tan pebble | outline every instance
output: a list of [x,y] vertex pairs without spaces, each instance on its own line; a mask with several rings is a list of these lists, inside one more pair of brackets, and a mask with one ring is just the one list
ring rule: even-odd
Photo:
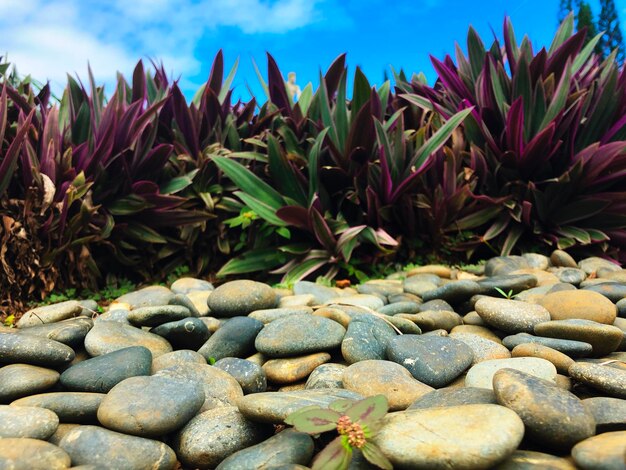
[[351,316],[344,311],[337,308],[327,307],[323,307],[314,311],[313,315],[324,317],[332,320],[337,322],[347,329],[349,324],[351,320]]
[[556,367],[558,372],[562,374],[566,374],[570,366],[575,362],[572,358],[561,352],[549,347],[536,343],[525,343],[514,347],[512,351],[511,350],[512,357],[536,357],[548,360]]
[[449,279],[451,277],[452,271],[449,267],[441,265],[426,265],[410,269],[407,273],[407,278],[418,274],[434,274],[440,277]]
[[493,331],[486,327],[477,325],[467,324],[455,326],[451,331],[451,333],[469,333],[474,334],[495,342],[499,344],[503,344],[501,338],[496,335]]
[[290,392],[302,390],[305,390],[306,382],[301,382],[299,383],[291,384],[283,386],[278,389],[279,392]]
[[313,370],[320,365],[329,361],[331,357],[328,353],[323,352],[321,353],[316,353],[304,356],[269,360],[263,364],[262,368],[266,375],[268,381],[280,384],[290,384],[306,379]]
[[593,291],[585,290],[570,290],[554,292],[546,295],[539,303],[550,312],[552,320],[575,319],[583,319],[590,320],[611,325],[614,322],[617,315],[617,308],[611,301],[601,294]]
[[469,311],[463,318],[463,322],[465,325],[486,326],[488,326],[476,311]]

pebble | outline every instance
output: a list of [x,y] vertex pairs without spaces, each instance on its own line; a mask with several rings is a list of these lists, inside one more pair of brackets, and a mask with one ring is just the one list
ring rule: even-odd
[[563,250],[558,249],[554,250],[550,256],[550,260],[554,266],[563,267],[576,268],[577,264],[574,258],[568,253]]
[[296,295],[311,295],[314,300],[314,304],[321,305],[325,303],[329,300],[338,296],[341,295],[341,290],[317,284],[315,282],[307,281],[299,281],[293,284],[293,293]]
[[190,310],[186,307],[178,305],[164,305],[160,306],[141,307],[130,311],[127,318],[130,323],[136,326],[149,326],[153,327],[165,323],[184,319],[190,316]]
[[144,346],[131,346],[83,361],[65,370],[61,375],[60,381],[63,386],[71,391],[76,391],[102,393],[107,393],[117,384],[130,377],[151,375],[152,353]]
[[318,316],[330,319],[338,323],[346,329],[347,329],[352,319],[352,317],[346,312],[337,308],[326,307],[322,307],[315,310],[313,314],[314,316]]
[[582,400],[583,405],[591,412],[594,417],[596,424],[596,430],[597,434],[615,431],[626,431],[626,400],[617,398],[607,397],[593,397]]
[[305,389],[322,389],[343,388],[343,373],[347,367],[345,364],[327,363],[319,366],[314,369],[309,376],[305,384]]
[[171,284],[170,288],[173,293],[178,294],[187,294],[191,292],[198,291],[213,291],[214,287],[211,283],[205,280],[191,277],[184,277],[178,279]]
[[617,327],[600,323],[594,321],[578,319],[572,319],[568,320],[555,320],[535,325],[535,334],[541,336],[585,342],[591,344],[593,349],[592,354],[597,357],[606,355],[618,349],[624,337],[624,333]]
[[277,296],[273,289],[269,286],[259,282],[248,280],[237,280],[226,282],[215,289],[208,298],[208,306],[213,316],[220,317],[230,317],[246,315],[255,310],[274,308],[277,306],[278,300]]
[[270,357],[285,357],[324,351],[335,348],[340,346],[346,332],[343,326],[332,320],[323,317],[307,315],[295,315],[276,320],[266,325],[256,337],[255,344],[256,350]]
[[75,356],[74,350],[68,346],[59,342],[45,338],[34,336],[9,333],[0,333],[0,363],[24,363],[34,365],[56,367],[71,362]]
[[449,333],[474,334],[502,345],[502,340],[494,333],[488,328],[479,325],[463,324],[464,325],[459,325],[453,328]]
[[623,399],[626,399],[626,370],[623,370],[598,364],[578,362],[570,366],[568,372],[571,378],[594,388],[602,391],[611,396]]
[[463,280],[459,281],[454,281],[450,282],[430,291],[424,292],[421,296],[425,303],[426,302],[436,299],[443,300],[451,304],[458,304],[468,299],[474,295],[482,292],[482,288],[477,282],[469,280]]
[[0,368],[0,403],[6,403],[21,397],[42,392],[52,387],[58,382],[60,374],[55,370],[24,364],[12,364]]
[[375,295],[365,294],[359,294],[357,295],[336,297],[328,300],[325,304],[330,305],[336,304],[349,306],[362,307],[376,311],[385,305],[385,302]]
[[304,306],[311,306],[315,305],[315,299],[313,295],[309,294],[303,294],[299,295],[292,295],[281,297],[278,304],[278,308],[290,308]]
[[156,335],[135,327],[121,323],[107,321],[105,322],[96,322],[85,338],[85,348],[91,356],[99,356],[133,346],[142,346],[148,349],[151,353],[153,358],[172,351],[172,347],[169,342],[160,336]]
[[524,435],[524,424],[515,412],[499,405],[481,404],[468,405],[406,411],[390,415],[384,419],[382,429],[373,441],[395,466],[402,468],[489,468],[510,455],[516,450]]
[[498,257],[495,257],[488,260],[484,267],[484,275],[489,277],[501,275],[506,275],[513,271],[521,269],[527,269],[531,267],[528,260],[520,256],[502,256]]
[[434,388],[440,388],[450,383],[471,365],[473,358],[472,350],[463,342],[451,338],[432,335],[403,335],[392,338],[389,342],[387,348],[387,358],[403,366],[409,370],[415,379]]
[[212,291],[193,291],[186,294],[186,296],[194,307],[196,312],[197,312],[197,316],[201,317],[208,316],[210,312],[208,305],[208,299]]
[[512,349],[519,345],[527,343],[538,344],[554,349],[573,358],[589,356],[592,352],[592,345],[584,342],[578,341],[558,339],[531,335],[527,333],[520,333],[503,338],[502,342],[507,348]]
[[399,314],[394,318],[402,318],[407,319],[415,323],[422,331],[433,331],[439,329],[449,331],[453,328],[463,323],[462,317],[453,311],[439,310],[423,310],[416,314]]
[[203,364],[206,365],[207,363],[204,357],[195,351],[182,349],[161,355],[152,361],[151,374],[154,374],[160,370],[161,370],[173,367],[185,367],[189,363]]
[[302,356],[286,358],[271,359],[264,363],[262,367],[268,380],[276,384],[292,384],[301,380],[306,379],[313,370],[320,365],[328,362],[331,358],[330,354],[322,352]]
[[298,306],[296,307],[287,307],[257,310],[250,313],[247,317],[255,319],[265,324],[269,323],[274,320],[292,315],[303,314],[313,314],[313,308],[306,306]]
[[578,262],[578,267],[583,270],[588,274],[596,273],[601,270],[605,272],[614,272],[621,271],[621,267],[612,262],[602,258],[598,257],[588,257]]
[[222,407],[206,411],[194,417],[174,438],[173,447],[180,461],[189,468],[205,469],[214,468],[227,457],[238,451],[252,446],[261,442],[270,435],[270,427],[250,421],[241,414],[236,407]]
[[570,357],[555,349],[536,343],[523,343],[513,348],[511,352],[512,357],[535,357],[544,359],[550,361],[556,368],[560,374],[567,374],[569,368],[575,361]]
[[547,269],[550,263],[550,258],[542,254],[536,253],[526,253],[521,256],[527,262],[531,269],[539,269],[543,270]]
[[574,394],[560,388],[552,383],[518,370],[508,369],[500,369],[493,377],[493,387],[498,403],[516,412],[524,423],[527,437],[538,443],[557,450],[566,451],[578,442],[595,435],[595,421],[593,415]]
[[20,406],[0,405],[0,422],[2,425],[0,428],[0,440],[7,438],[29,438],[46,440],[55,432],[59,424],[59,418],[55,413],[47,409],[30,406]]
[[217,360],[227,357],[244,357],[254,352],[255,339],[264,326],[262,322],[249,317],[233,317],[219,327],[198,351],[208,362],[210,358]]
[[215,470],[250,469],[275,469],[290,465],[307,465],[313,456],[314,448],[313,439],[307,434],[290,429],[286,429],[260,443],[238,451],[226,458],[217,466]]
[[215,362],[214,367],[223,370],[235,378],[241,387],[244,394],[264,392],[267,390],[267,377],[264,368],[248,360],[234,357],[226,357]]
[[63,450],[56,446],[48,442],[41,440],[29,438],[4,438],[0,440],[0,462],[1,468],[8,470],[64,470],[69,468],[71,464],[70,456]]
[[593,291],[599,293],[607,298],[612,302],[615,303],[624,298],[626,298],[626,284],[622,283],[612,282],[603,282],[588,287],[584,287],[584,291],[585,290]]
[[396,336],[394,329],[382,319],[374,315],[362,314],[354,318],[349,324],[346,332],[341,343],[341,349],[342,355],[348,364],[352,364],[361,361],[371,359],[381,359],[385,358],[385,351],[389,340]]
[[618,431],[600,434],[589,438],[577,444],[572,450],[571,454],[576,464],[583,469],[622,470],[626,467],[625,457],[626,453],[626,431]]
[[496,296],[501,295],[499,289],[506,293],[510,292],[513,294],[535,287],[538,283],[537,277],[531,274],[510,274],[508,275],[494,276],[478,280],[477,283],[481,288],[480,293],[484,295]]
[[109,310],[101,314],[95,318],[94,323],[109,321],[121,323],[129,325],[128,316],[130,314],[130,310],[123,308],[110,308]]
[[576,470],[576,468],[570,460],[552,455],[540,452],[525,450],[518,450],[502,462],[494,467],[494,470],[527,470],[538,469],[561,470]]
[[209,338],[211,334],[204,322],[198,318],[193,317],[189,317],[181,320],[164,323],[151,329],[149,332],[163,337],[176,349],[180,349],[187,348],[196,350],[203,346]]
[[44,324],[53,323],[80,315],[83,309],[82,305],[75,299],[44,306],[37,307],[24,313],[16,323],[16,328],[25,328],[37,326]]
[[132,377],[124,380],[111,389],[102,402],[97,412],[98,421],[104,426],[112,430],[128,434],[144,437],[158,437],[180,429],[198,412],[204,403],[205,397],[202,386],[186,380],[179,380],[167,377],[156,376]]
[[171,290],[163,286],[157,286],[149,286],[123,295],[116,299],[115,303],[127,304],[130,310],[143,307],[168,305],[174,294]]
[[422,396],[413,402],[408,408],[408,410],[434,408],[464,405],[475,404],[497,404],[496,398],[493,390],[489,389],[474,387],[465,387],[451,388],[446,388],[434,390]]
[[578,286],[582,284],[587,278],[587,274],[583,270],[575,268],[567,267],[562,268],[558,268],[551,271],[554,275],[558,278],[559,282],[564,283],[570,284],[574,286]]
[[475,310],[488,325],[508,333],[518,333],[520,332],[533,333],[534,326],[539,323],[549,321],[551,318],[550,313],[542,306],[514,300],[494,298],[492,297],[482,297],[475,303]]
[[607,324],[612,324],[616,317],[617,310],[614,304],[608,299],[599,293],[587,290],[575,290],[571,291],[563,291],[548,293],[539,303],[549,311],[552,320],[579,319],[585,319]]
[[379,313],[387,315],[395,315],[401,313],[408,313],[406,314],[418,313],[420,310],[420,304],[416,302],[404,301],[400,302],[390,303],[378,309]]
[[351,365],[344,370],[342,380],[344,388],[355,392],[366,397],[382,394],[387,398],[390,411],[404,410],[414,401],[427,393],[431,392],[433,388],[414,379],[410,372],[405,368],[394,362],[382,360],[364,360]]
[[70,428],[57,444],[71,457],[72,465],[94,465],[99,468],[122,469],[143,469],[148,468],[158,470],[175,470],[177,458],[173,450],[162,442],[141,437],[124,434],[93,425],[82,425]]
[[54,340],[72,347],[78,346],[82,345],[83,340],[89,331],[93,326],[93,319],[81,317],[78,318],[29,327],[18,330],[18,334],[33,335]]
[[447,266],[436,264],[430,264],[428,265],[414,267],[407,271],[406,274],[407,278],[418,275],[430,274],[442,278],[450,278],[452,274],[452,270]]
[[499,359],[481,362],[473,366],[469,369],[465,378],[465,387],[478,387],[482,388],[493,389],[493,377],[499,370],[506,369],[512,369],[524,372],[533,376],[555,383],[557,372],[555,366],[550,362],[544,359],[531,357],[519,357],[507,359]]
[[473,356],[473,360],[471,365],[487,360],[511,358],[511,352],[506,347],[499,343],[475,334],[467,333],[451,333],[449,337],[462,342],[468,346],[472,350]]
[[97,411],[105,395],[100,393],[74,392],[53,392],[48,393],[33,395],[16,400],[11,403],[12,406],[19,406],[38,407],[47,409],[53,412],[57,415],[60,422],[67,423],[91,423],[96,421],[97,417]]

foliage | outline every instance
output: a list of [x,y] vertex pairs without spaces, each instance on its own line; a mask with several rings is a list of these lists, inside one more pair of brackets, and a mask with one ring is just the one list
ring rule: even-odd
[[622,65],[626,57],[626,49],[622,33],[622,27],[620,21],[618,12],[614,0],[600,0],[601,9],[598,21],[598,29],[605,32],[600,42],[600,49],[603,57],[608,57],[613,51],[617,51],[616,56],[617,61]]
[[388,408],[387,398],[383,395],[378,395],[355,402],[347,400],[339,400],[331,403],[328,410],[314,405],[306,407],[291,414],[285,419],[285,423],[292,425],[298,431],[314,435],[333,430],[337,430],[339,435],[318,454],[313,461],[312,468],[316,470],[327,469],[335,469],[340,470],[348,468],[355,448],[360,450],[368,461],[379,468],[392,469],[392,465],[382,451],[370,441],[377,433],[381,425],[382,418],[386,415]]

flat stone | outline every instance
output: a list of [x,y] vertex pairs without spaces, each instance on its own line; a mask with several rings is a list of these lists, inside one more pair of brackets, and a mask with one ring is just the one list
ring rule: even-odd
[[402,468],[490,468],[514,452],[524,436],[524,424],[515,412],[504,407],[486,404],[469,405],[407,411],[389,415],[384,419],[382,429],[373,441],[389,459],[393,465]]
[[312,295],[316,304],[319,305],[326,303],[330,299],[341,295],[340,289],[333,288],[317,284],[315,282],[307,281],[299,281],[293,284],[293,293],[296,295]]
[[263,323],[255,319],[247,317],[234,317],[227,321],[218,329],[213,334],[207,341],[198,351],[208,362],[210,358],[217,360],[227,357],[238,357],[242,358],[254,352],[254,346],[256,337],[263,328]]
[[146,376],[151,374],[152,354],[148,349],[142,346],[131,346],[80,362],[64,371],[60,380],[62,385],[71,391],[77,391],[101,393],[108,393],[115,385],[128,378],[138,376]]
[[313,295],[309,294],[303,294],[299,295],[292,295],[281,297],[278,304],[278,308],[290,308],[304,306],[311,306],[315,305],[315,299]]
[[529,343],[542,345],[556,350],[562,353],[575,358],[589,356],[592,352],[592,348],[591,344],[579,341],[557,339],[531,335],[527,333],[519,333],[517,334],[505,337],[502,341],[507,348],[512,349],[519,345]]
[[186,294],[186,296],[193,305],[198,313],[198,316],[203,317],[209,315],[210,311],[208,305],[208,298],[212,291],[193,291]]
[[550,362],[544,359],[531,357],[520,357],[508,359],[499,359],[478,363],[470,368],[465,378],[465,387],[478,387],[482,388],[493,389],[493,377],[499,370],[506,369],[514,369],[548,381],[554,384],[556,380],[557,371],[554,365]]
[[297,315],[279,319],[270,323],[256,336],[255,346],[258,351],[270,357],[285,357],[330,350],[340,346],[346,331],[338,322],[314,315]]
[[484,270],[484,274],[489,277],[502,275],[506,275],[513,271],[521,269],[526,269],[531,267],[528,260],[520,256],[500,256],[489,259],[485,265]]
[[598,257],[589,257],[582,260],[578,262],[578,267],[583,270],[588,274],[596,273],[601,270],[608,271],[614,271],[616,272],[621,270],[620,266],[608,260]]
[[517,333],[521,332],[532,333],[535,325],[539,323],[549,321],[551,318],[550,313],[542,306],[514,300],[504,299],[489,297],[482,297],[475,303],[475,310],[488,325],[508,333]]
[[467,333],[451,333],[449,337],[462,342],[468,346],[472,350],[473,356],[473,360],[471,365],[487,360],[511,358],[511,353],[507,348],[501,344],[475,334]]
[[21,406],[0,405],[0,423],[3,423],[0,429],[0,440],[7,438],[29,438],[46,440],[54,433],[59,424],[59,419],[56,414],[49,410],[43,408],[27,406],[19,407]]
[[288,392],[267,392],[247,395],[237,400],[237,406],[242,414],[249,420],[262,423],[281,424],[288,415],[304,407],[314,405],[326,408],[333,402],[342,399],[358,401],[364,397],[359,394],[345,389],[317,389],[315,390],[300,390]]
[[158,371],[154,376],[159,376],[190,381],[194,384],[200,385],[203,389],[205,397],[204,402],[199,411],[201,412],[218,407],[231,406],[235,404],[239,398],[243,396],[242,388],[238,382],[232,375],[225,371],[207,364],[188,363],[182,368],[177,367],[165,369]]
[[406,274],[407,277],[412,277],[418,275],[430,274],[436,276],[443,278],[450,278],[452,273],[450,267],[438,264],[431,264],[427,265],[414,267],[407,271]]
[[573,394],[556,386],[552,383],[518,370],[508,369],[500,369],[493,377],[493,387],[498,403],[516,412],[525,424],[526,435],[537,443],[558,450],[568,450],[577,443],[595,434],[595,421],[593,415],[584,406],[580,399]]
[[599,293],[607,298],[611,301],[615,303],[624,298],[626,298],[626,284],[622,283],[612,282],[605,282],[586,287],[583,289],[593,291]]
[[529,265],[531,269],[539,269],[543,270],[547,269],[550,263],[550,258],[542,254],[536,253],[523,253],[522,257]]
[[554,266],[563,267],[576,268],[577,264],[574,258],[569,254],[563,250],[558,249],[554,250],[550,256],[550,260]]
[[208,306],[214,316],[219,317],[230,317],[246,315],[255,310],[273,308],[277,306],[278,299],[273,289],[269,286],[259,282],[248,280],[235,280],[223,284],[215,289],[208,298]]
[[536,343],[523,343],[513,348],[511,352],[512,357],[535,357],[547,360],[554,364],[557,370],[561,374],[567,374],[569,368],[575,361],[570,357],[555,349]]
[[315,310],[313,314],[314,316],[318,316],[330,319],[338,323],[346,329],[347,329],[352,319],[351,315],[344,311],[338,308],[324,307]]
[[175,367],[185,367],[189,363],[203,364],[206,365],[207,363],[204,357],[195,351],[183,349],[161,355],[152,361],[151,374],[154,374],[160,370]]
[[507,293],[511,291],[514,294],[538,286],[538,278],[531,274],[507,274],[509,275],[504,275],[489,277],[476,281],[481,288],[480,294],[494,296],[501,295],[497,288]]
[[95,318],[94,323],[105,321],[109,321],[121,323],[129,325],[128,316],[130,314],[130,310],[125,308],[110,308],[109,310],[99,315]]
[[571,319],[569,320],[558,320],[545,322],[535,325],[535,334],[541,336],[585,342],[591,344],[593,349],[592,354],[597,357],[601,357],[618,349],[624,337],[624,333],[617,327],[600,323],[594,321],[577,319]]
[[172,351],[172,347],[168,341],[161,337],[130,325],[114,322],[96,322],[94,326],[87,335],[85,339],[85,348],[91,356],[99,356],[133,346],[142,346],[150,350],[153,358]]
[[395,315],[401,313],[408,313],[406,314],[418,313],[420,310],[420,304],[416,302],[404,301],[400,302],[390,303],[378,309],[379,313],[387,315]]
[[163,286],[151,286],[127,293],[116,299],[117,303],[127,304],[131,310],[143,307],[168,305],[174,294],[171,290]]
[[58,303],[34,308],[24,313],[20,319],[16,323],[17,328],[26,328],[46,324],[53,323],[80,315],[83,309],[79,301],[72,300]]
[[435,279],[424,278],[425,275],[417,275],[415,276],[407,277],[404,282],[403,287],[404,291],[407,293],[413,294],[421,297],[424,294],[428,292],[436,289],[441,286],[441,279],[437,276],[431,275],[430,277]]
[[433,310],[438,311],[455,311],[452,307],[447,301],[440,299],[434,299],[422,303],[420,306],[420,311],[429,311]]
[[[189,317],[198,317],[202,315],[194,303],[186,294],[176,293],[169,302],[169,306],[178,306],[187,308],[189,311]],[[207,307],[208,310],[208,304]]]
[[74,350],[68,346],[53,340],[34,336],[9,333],[0,333],[0,363],[22,363],[43,366],[55,367],[71,362],[75,356]]
[[577,444],[572,450],[572,456],[576,464],[580,467],[584,469],[621,470],[625,469],[626,441],[626,431],[615,431],[601,434],[587,439]]
[[211,283],[205,280],[191,277],[184,277],[178,279],[171,284],[170,288],[173,293],[178,294],[187,294],[194,291],[213,291],[214,287]]
[[351,306],[364,307],[376,311],[385,305],[385,302],[378,297],[374,295],[366,294],[360,294],[356,295],[348,296],[343,296],[330,299],[326,302],[327,305],[336,304],[347,305]]
[[41,392],[53,387],[58,382],[60,374],[57,371],[41,367],[24,364],[12,364],[0,368],[0,403],[6,403],[21,397]]
[[313,314],[313,308],[306,306],[299,306],[297,307],[288,307],[256,310],[250,313],[247,317],[253,318],[265,324],[269,323],[274,320],[292,315],[303,314]]
[[583,270],[575,268],[567,267],[558,268],[551,271],[558,279],[562,283],[566,283],[570,284],[574,286],[578,286],[586,280],[587,274]]
[[29,327],[18,330],[19,334],[39,336],[39,337],[51,339],[67,345],[73,347],[81,345],[85,337],[93,325],[93,319],[81,317],[73,319]]
[[99,422],[106,427],[115,431],[143,437],[155,437],[164,435],[179,429],[187,423],[201,408],[205,399],[204,393],[201,385],[193,383],[187,380],[180,380],[158,376],[132,377],[124,380],[111,389],[102,402],[98,410],[97,415]]
[[445,388],[432,391],[420,397],[409,406],[407,410],[435,408],[475,404],[497,404],[496,398],[493,390],[489,389],[473,387],[460,387],[458,388]]
[[38,407],[48,409],[57,415],[60,422],[67,423],[91,423],[96,421],[97,417],[97,410],[106,394],[99,393],[75,392],[53,392],[48,393],[33,395],[16,400],[11,403],[12,406]]
[[307,465],[313,456],[314,446],[313,439],[307,434],[291,429],[287,429],[278,433],[261,443],[238,451],[228,457],[217,466],[215,470],[244,469],[270,469],[291,465]]
[[460,281],[453,281],[443,285],[442,286],[430,291],[424,292],[421,297],[426,302],[436,299],[443,300],[451,304],[457,304],[468,299],[474,295],[483,292],[480,286],[477,282],[469,280],[464,280]]
[[402,318],[398,315],[394,316],[380,314],[379,318],[380,318],[390,325],[394,330],[398,331],[403,334],[422,334],[422,329],[409,319]]
[[[516,293],[516,296],[522,292],[525,292],[530,289],[542,286],[551,286],[559,282],[559,278],[552,273],[542,269],[531,268],[529,269],[522,269],[511,272],[509,276],[518,275],[531,275],[535,277],[537,282],[535,287],[523,289]],[[503,291],[506,290],[499,286],[495,287],[500,287]],[[501,295],[497,290],[496,293]],[[514,289],[508,289],[515,291]],[[507,290],[504,292],[509,292]]]
[[431,335],[403,335],[390,339],[387,348],[387,356],[391,361],[396,362],[409,370],[415,379],[434,388],[440,388],[450,383],[468,368],[473,360],[472,350],[463,342],[450,338]]
[[617,310],[614,304],[608,299],[599,293],[587,290],[577,290],[573,291],[564,291],[549,293],[539,303],[550,312],[551,320],[580,319],[585,319],[607,324],[612,324],[616,318]]
[[241,387],[244,394],[264,392],[267,390],[267,378],[264,369],[259,365],[245,359],[230,357],[226,357],[215,362],[214,367],[223,370],[235,378]]
[[602,391],[611,396],[623,399],[626,399],[626,370],[623,370],[598,364],[586,363],[576,363],[569,367],[568,371],[571,378]]
[[205,469],[214,468],[226,458],[238,451],[248,448],[262,441],[271,434],[270,427],[249,421],[234,407],[221,407],[201,413],[193,418],[175,437],[173,445],[178,457],[185,466],[196,469]]
[[323,352],[302,356],[286,358],[272,359],[267,361],[262,367],[268,380],[276,384],[289,384],[306,379],[315,368],[331,359],[330,354]]
[[150,468],[156,470],[175,470],[177,457],[171,448],[162,442],[155,440],[120,433],[97,426],[85,425],[72,428],[61,438],[58,445],[70,455],[73,465],[94,465],[100,468],[129,469],[137,469]]
[[493,468],[495,470],[532,470],[537,468],[555,470],[576,470],[576,468],[570,460],[552,455],[540,452],[525,450],[516,450],[512,455]]
[[199,349],[209,338],[211,334],[204,322],[197,318],[191,316],[181,320],[164,323],[151,329],[150,332],[163,337],[175,348],[190,348],[194,350]]
[[626,400],[617,398],[607,397],[593,397],[582,400],[583,405],[591,412],[594,417],[596,424],[596,430],[597,434],[616,431],[626,431]]
[[64,451],[58,447],[48,442],[42,440],[27,438],[5,438],[0,440],[0,464],[3,469],[12,470],[63,470],[68,469],[71,465],[71,460],[69,455]]
[[453,311],[439,310],[422,310],[421,312],[414,314],[399,314],[394,318],[405,318],[415,323],[422,331],[431,331],[441,329],[448,331],[457,326],[463,323],[462,317]]
[[394,362],[382,360],[365,360],[351,365],[343,372],[342,380],[344,388],[355,392],[367,397],[382,394],[387,398],[390,411],[404,410],[414,401],[427,393],[431,392],[433,388],[414,379],[410,372],[405,368]]
[[502,345],[502,341],[493,331],[486,327],[478,325],[468,324],[462,324],[464,325],[459,325],[453,328],[449,333],[474,334]]
[[388,341],[397,335],[392,327],[383,320],[373,315],[364,314],[354,317],[349,325],[346,333],[341,344],[342,355],[348,364],[369,359],[383,359]]
[[317,367],[312,371],[307,380],[304,388],[310,390],[316,389],[343,388],[343,378],[342,380],[343,373],[347,367],[346,365],[334,363],[326,363]]
[[190,310],[186,307],[178,305],[164,305],[158,306],[142,307],[132,310],[127,317],[130,323],[136,326],[157,326],[165,323],[184,319],[190,316]]

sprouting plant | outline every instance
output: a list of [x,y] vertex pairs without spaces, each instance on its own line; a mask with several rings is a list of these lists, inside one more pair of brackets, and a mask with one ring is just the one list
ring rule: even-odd
[[314,435],[336,429],[339,435],[332,441],[317,455],[313,461],[312,470],[330,469],[343,470],[348,468],[354,450],[358,448],[369,462],[383,469],[393,469],[392,465],[382,452],[371,440],[379,430],[382,419],[388,411],[388,403],[385,395],[378,395],[355,402],[348,400],[338,400],[330,404],[328,409],[313,405],[294,412],[285,419],[285,423],[292,425],[298,431]]
[[511,299],[514,297],[513,291],[512,289],[507,292],[506,292],[500,288],[496,287],[495,286],[495,290],[499,292],[503,297],[510,300]]
[[212,357],[209,357],[207,361],[209,365],[214,365],[216,362],[216,358],[211,356]]

